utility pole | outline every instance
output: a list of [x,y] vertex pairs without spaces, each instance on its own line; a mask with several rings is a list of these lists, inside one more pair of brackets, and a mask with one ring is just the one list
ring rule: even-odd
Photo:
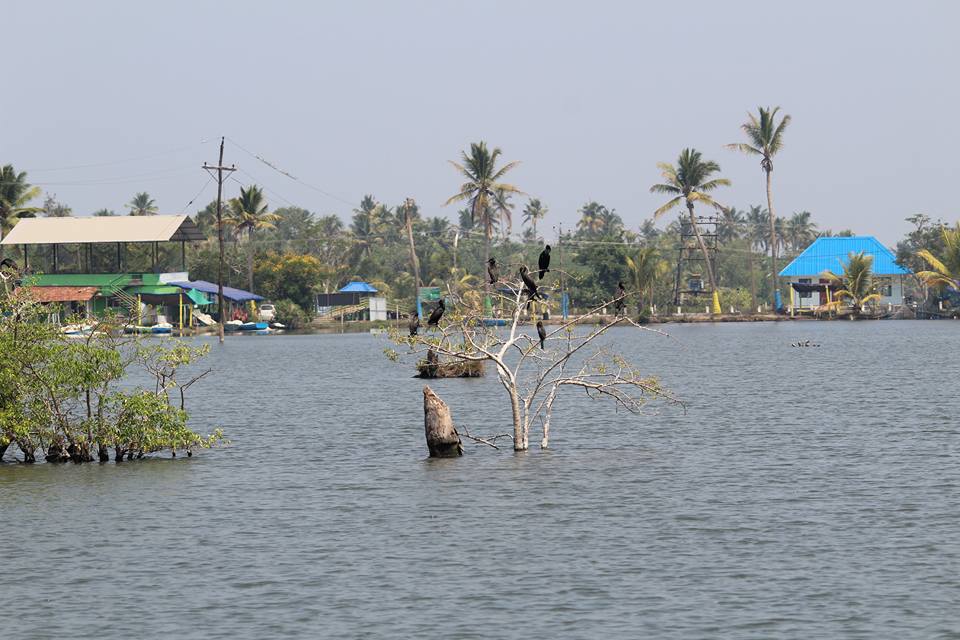
[[222,210],[222,194],[224,178],[224,172],[229,174],[236,170],[235,165],[228,167],[223,166],[224,144],[224,137],[221,137],[218,166],[211,166],[205,163],[202,168],[212,175],[215,169],[218,186],[217,195],[217,208],[216,212],[217,222],[219,256],[218,267],[218,308],[219,322],[218,327],[219,343],[224,344],[224,302],[223,283],[224,261],[224,244]]

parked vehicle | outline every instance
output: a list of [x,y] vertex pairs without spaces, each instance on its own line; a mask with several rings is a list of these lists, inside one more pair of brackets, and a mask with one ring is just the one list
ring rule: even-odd
[[274,320],[276,316],[275,308],[273,304],[268,303],[260,305],[259,310],[259,320],[265,322],[270,322]]

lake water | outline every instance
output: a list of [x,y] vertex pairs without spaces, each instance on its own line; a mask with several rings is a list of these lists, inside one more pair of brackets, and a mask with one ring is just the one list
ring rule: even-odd
[[[960,323],[904,322],[775,323],[665,326],[671,338],[624,329],[610,333],[623,352],[679,395],[688,405],[637,418],[573,393],[557,405],[550,451],[521,454],[469,444],[459,460],[427,460],[423,434],[421,381],[411,378],[412,369],[384,359],[385,337],[366,335],[232,337],[208,359],[217,372],[190,390],[195,425],[224,426],[233,445],[192,457],[103,465],[0,465],[0,537],[5,551],[0,584],[4,638],[588,638],[960,638],[960,454],[958,446]],[[508,431],[509,413],[501,387],[490,378],[436,381],[432,386],[451,406],[455,421],[478,434]],[[796,339],[810,339],[821,348],[791,348]]]

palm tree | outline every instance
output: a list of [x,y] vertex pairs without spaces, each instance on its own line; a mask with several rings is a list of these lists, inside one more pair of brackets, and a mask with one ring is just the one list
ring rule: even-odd
[[639,229],[640,235],[645,241],[650,242],[654,241],[661,235],[661,231],[656,228],[656,223],[650,219],[646,219],[641,224]]
[[151,198],[147,192],[141,192],[136,194],[132,200],[125,206],[131,210],[129,215],[134,216],[140,216],[155,215],[158,210],[155,201]]
[[721,216],[721,223],[718,228],[718,235],[721,243],[727,243],[734,240],[739,239],[746,229],[746,224],[747,220],[744,213],[733,207],[722,209]]
[[790,247],[793,251],[798,252],[802,250],[816,237],[817,225],[811,221],[811,213],[806,211],[794,213],[791,217],[784,222],[784,245]]
[[[516,205],[511,202],[512,194],[499,186],[495,191],[495,195],[494,199],[495,205],[494,218],[500,223],[502,236],[506,241],[512,228],[512,212]],[[503,225],[506,221],[506,227]]]
[[239,197],[230,201],[227,218],[224,222],[233,226],[235,235],[239,237],[245,232],[247,237],[248,249],[247,261],[248,281],[248,289],[252,292],[254,287],[253,278],[253,266],[255,249],[253,239],[255,231],[275,228],[275,223],[281,218],[276,214],[268,212],[268,206],[263,197],[263,190],[255,184],[245,189],[241,187]]
[[21,218],[32,217],[43,209],[38,207],[28,207],[27,203],[40,195],[40,189],[26,182],[27,172],[16,172],[11,164],[0,167],[0,238],[4,237]]
[[761,252],[765,251],[768,246],[770,238],[768,233],[769,227],[769,213],[759,205],[752,205],[746,213],[747,235],[751,243],[751,247]]
[[734,143],[726,146],[750,155],[761,156],[761,166],[766,176],[767,209],[770,214],[770,235],[769,248],[771,252],[771,300],[774,300],[777,287],[777,237],[775,225],[776,218],[772,198],[772,185],[771,176],[773,169],[772,157],[782,148],[784,131],[791,121],[791,116],[785,114],[777,124],[776,117],[780,107],[768,108],[758,107],[759,119],[752,114],[748,114],[749,120],[740,126],[750,143]]
[[533,241],[537,242],[537,222],[545,217],[548,212],[548,208],[542,204],[538,198],[531,198],[526,205],[523,211],[523,222],[532,226],[533,232]]
[[848,262],[843,268],[843,275],[839,276],[829,271],[824,272],[823,276],[832,282],[842,285],[843,289],[836,291],[836,300],[830,303],[834,306],[839,306],[842,298],[849,298],[852,307],[857,313],[861,313],[865,304],[880,299],[872,273],[873,256],[861,251],[857,253],[851,252],[848,256]]
[[608,232],[607,225],[611,220],[610,213],[605,206],[595,201],[590,201],[582,206],[579,212],[581,216],[576,225],[578,234],[583,236],[592,237],[600,237]]
[[720,171],[720,167],[716,162],[703,160],[701,153],[694,149],[687,148],[680,153],[676,166],[664,162],[658,163],[664,182],[652,185],[650,189],[651,193],[661,193],[673,196],[670,200],[655,211],[653,215],[657,218],[683,202],[687,208],[690,222],[703,256],[713,297],[713,313],[721,313],[716,279],[707,248],[701,235],[694,210],[695,202],[701,202],[720,211],[724,208],[710,196],[710,192],[721,186],[730,186],[730,180],[723,178],[711,178],[712,175]]
[[93,212],[93,217],[109,217],[116,216],[116,214],[113,210],[105,208],[101,208]]
[[654,287],[658,279],[665,273],[667,265],[655,247],[647,246],[640,249],[634,257],[626,256],[626,262],[631,278],[631,282],[638,295],[637,302],[638,314],[643,316],[643,292],[648,291],[648,305],[652,308]]
[[934,287],[946,287],[956,290],[960,290],[960,222],[953,228],[942,227],[941,231],[944,244],[944,250],[941,258],[937,258],[927,249],[920,250],[917,255],[929,265],[932,269],[917,272],[917,276],[929,286]]
[[[484,263],[489,262],[492,232],[495,221],[494,217],[497,213],[497,193],[522,193],[516,186],[501,182],[505,175],[520,163],[516,161],[509,162],[498,168],[497,162],[502,152],[498,147],[488,151],[485,141],[470,144],[470,153],[462,152],[462,163],[450,162],[466,181],[460,186],[460,191],[446,201],[445,206],[457,202],[469,202],[472,223],[481,222],[485,233],[485,248]],[[489,292],[489,281],[485,279],[485,292]]]
[[380,212],[378,203],[372,195],[368,194],[363,196],[359,208],[355,209],[351,227],[351,231],[356,238],[362,253],[369,256],[372,251],[375,236],[379,230],[380,226],[378,217]]

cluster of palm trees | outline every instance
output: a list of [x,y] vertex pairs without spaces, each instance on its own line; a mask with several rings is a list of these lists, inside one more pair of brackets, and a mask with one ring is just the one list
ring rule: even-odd
[[[748,240],[752,249],[768,253],[770,244],[769,225],[770,218],[768,210],[756,204],[745,211],[732,207],[724,208],[721,214],[721,223],[718,227],[719,240],[724,244],[735,240],[744,239]],[[778,255],[801,252],[819,235],[817,225],[812,219],[812,214],[806,210],[792,214],[789,218],[778,217],[775,222],[776,237]]]
[[605,206],[594,201],[590,201],[580,208],[579,212],[581,216],[576,225],[577,234],[583,238],[620,237],[624,229],[624,224],[622,219],[613,209],[609,209]]
[[[651,192],[669,195],[670,199],[653,213],[656,218],[682,204],[687,210],[690,224],[702,253],[713,296],[713,312],[719,312],[718,288],[714,269],[695,214],[695,206],[698,202],[722,213],[726,208],[711,195],[717,188],[731,185],[727,178],[714,177],[721,169],[716,162],[703,159],[701,152],[688,147],[682,151],[675,164],[658,163],[663,180],[650,188]],[[760,157],[760,164],[766,178],[767,216],[769,223],[769,240],[767,244],[771,259],[771,297],[776,289],[777,265],[777,252],[781,242],[778,238],[773,202],[772,187],[773,158],[783,146],[783,134],[792,119],[786,114],[777,121],[778,107],[769,108],[759,107],[759,117],[748,113],[748,120],[740,126],[747,138],[747,142],[729,144],[727,148]]]

